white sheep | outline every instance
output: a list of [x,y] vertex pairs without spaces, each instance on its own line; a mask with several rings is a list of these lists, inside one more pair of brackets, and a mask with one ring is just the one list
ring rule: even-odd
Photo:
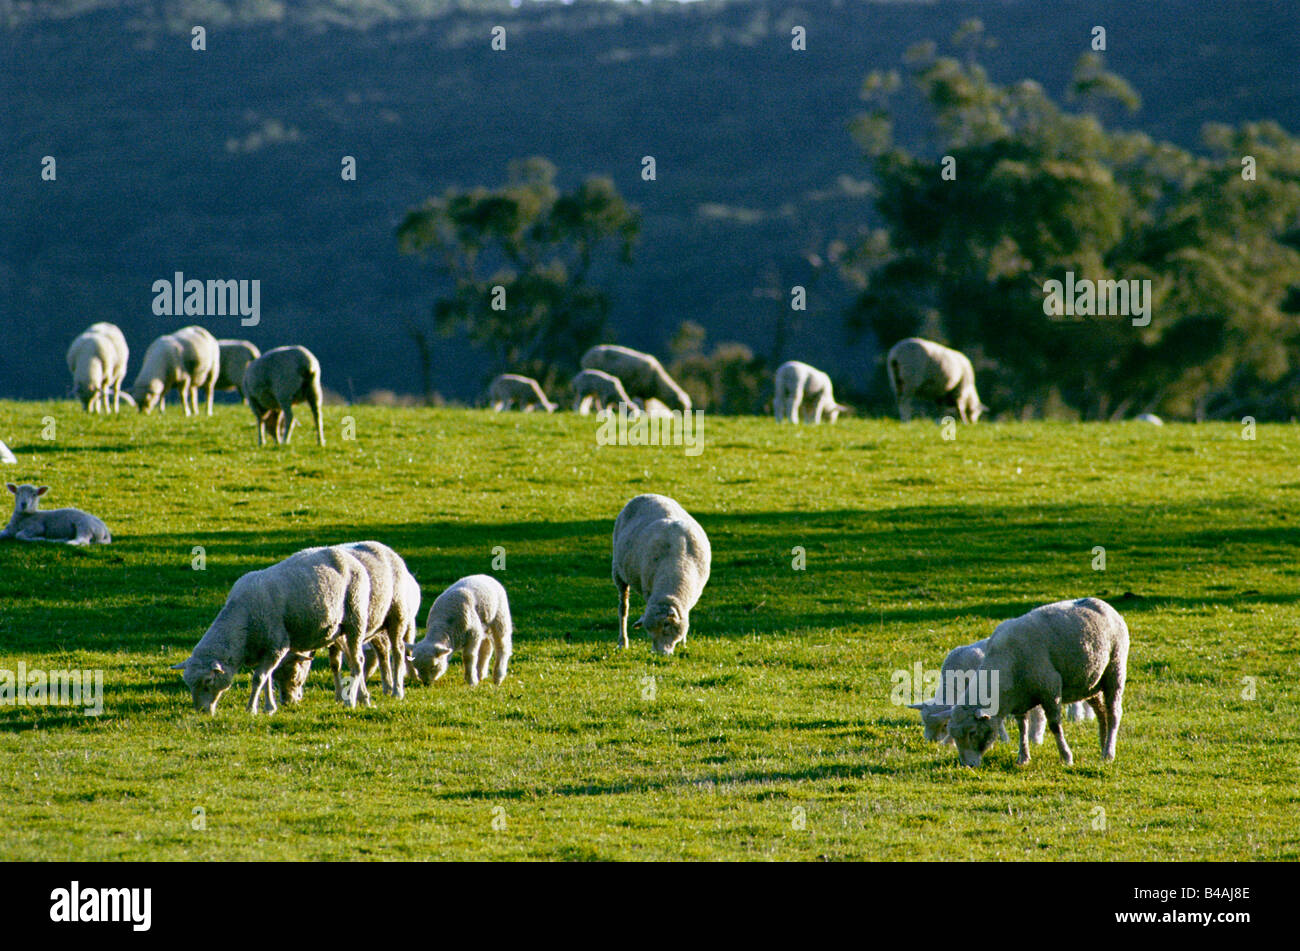
[[906,422],[913,417],[913,400],[918,398],[931,401],[943,408],[954,408],[964,423],[975,423],[988,409],[981,401],[976,390],[972,364],[964,354],[934,342],[913,337],[899,341],[891,348],[887,357],[887,367],[902,421]]
[[268,713],[277,710],[272,688],[272,673],[291,652],[298,656],[336,644],[348,659],[352,680],[342,702],[355,709],[363,682],[362,644],[369,629],[370,578],[363,564],[340,547],[305,549],[268,568],[246,573],[236,581],[221,611],[185,661],[171,668],[182,670],[196,709],[214,715],[218,700],[230,686],[242,665],[254,668],[248,710],[255,715],[261,694],[266,694]]
[[206,391],[207,415],[212,416],[212,399],[220,369],[220,349],[215,338],[204,328],[194,325],[160,337],[151,343],[145,354],[142,366],[132,387],[131,393],[141,412],[150,413],[155,405],[165,411],[165,394],[172,388],[179,389],[185,416],[198,415],[200,391]]
[[598,412],[608,407],[615,409],[621,404],[627,404],[629,417],[634,418],[640,415],[641,410],[628,394],[619,378],[601,370],[587,369],[581,371],[572,378],[570,386],[575,398],[574,411],[582,415],[589,415],[593,406]]
[[246,340],[230,339],[218,339],[220,355],[220,371],[216,383],[216,389],[224,391],[236,391],[243,397],[243,386],[244,374],[249,363],[258,358],[262,354],[257,346]]
[[690,397],[670,376],[657,358],[652,355],[617,345],[599,345],[591,348],[583,356],[580,362],[583,369],[600,370],[619,378],[626,392],[632,397],[644,400],[652,397],[658,399],[671,409],[690,412],[692,405]]
[[0,464],[17,464],[17,459],[7,445],[0,441]]
[[639,413],[644,413],[651,419],[673,419],[673,412],[665,404],[656,398],[651,397],[644,400],[633,400],[633,407],[628,411],[629,418],[635,418]]
[[11,538],[21,541],[65,542],[72,545],[109,544],[112,540],[105,523],[95,516],[74,508],[66,508],[43,511],[39,509],[39,498],[47,493],[49,486],[19,485],[6,483],[8,490],[15,495],[15,504],[12,516],[0,535],[0,539]]
[[532,412],[539,407],[549,414],[556,410],[556,404],[549,400],[538,382],[533,378],[516,374],[501,374],[493,379],[488,389],[488,401],[493,410],[499,412],[512,407],[528,412]]
[[1153,425],[1160,426],[1164,425],[1163,420],[1157,415],[1150,413],[1143,413],[1135,417],[1135,421],[1147,423]]
[[270,350],[248,364],[244,375],[243,392],[258,422],[258,445],[264,445],[267,423],[271,424],[276,444],[289,443],[295,424],[292,409],[294,403],[306,402],[313,413],[319,445],[324,446],[321,376],[319,361],[309,350],[300,346],[287,346]]
[[[421,596],[419,586],[409,571],[403,559],[390,547],[374,541],[365,541],[338,546],[358,559],[368,571],[371,580],[369,614],[370,626],[365,643],[372,648],[373,663],[368,659],[364,669],[367,675],[379,668],[385,693],[401,698],[404,694],[406,644],[414,643]],[[340,652],[332,647],[330,654],[331,667],[335,674],[336,694],[342,695]],[[368,698],[363,676],[362,695]]]
[[75,389],[84,409],[89,412],[110,412],[110,394],[113,398],[111,410],[116,413],[120,407],[122,383],[126,373],[129,353],[125,339],[119,328],[110,323],[102,322],[93,325],[73,340],[67,353],[67,364],[72,375]]
[[848,408],[837,403],[834,398],[832,383],[828,374],[808,364],[797,361],[787,361],[778,368],[775,374],[774,412],[777,422],[789,421],[798,425],[802,414],[804,419],[819,424],[825,414],[828,418],[833,425],[841,412],[846,412]]
[[1113,760],[1122,710],[1122,697],[1125,685],[1129,634],[1125,620],[1108,603],[1094,597],[1039,606],[1022,616],[1000,623],[989,639],[977,676],[978,682],[995,691],[987,707],[967,696],[937,714],[956,744],[962,764],[978,767],[983,755],[994,742],[1004,717],[1018,717],[1020,732],[1019,763],[1029,763],[1029,710],[1041,703],[1064,765],[1071,765],[1074,759],[1061,727],[1061,704],[1085,700],[1096,713],[1103,759]]
[[[984,658],[988,642],[986,638],[976,642],[954,648],[946,655],[940,670],[941,695],[933,699],[909,705],[911,709],[917,710],[921,717],[925,739],[932,742],[955,745],[947,730],[947,709],[954,699],[949,693],[955,684],[963,683],[978,670]],[[1030,731],[1032,743],[1042,743],[1046,721],[1041,707],[1037,706],[1030,711]],[[1009,741],[1009,736],[1003,723],[999,725],[998,740]]]
[[630,589],[634,584],[646,602],[644,612],[633,626],[642,627],[649,633],[656,654],[671,655],[677,644],[685,642],[689,628],[689,613],[696,604],[709,578],[711,565],[710,543],[702,527],[673,499],[657,494],[642,494],[628,502],[617,517],[613,533],[612,577],[619,594],[619,648],[628,648],[627,625]]
[[513,626],[506,591],[494,577],[480,574],[461,578],[438,596],[428,613],[425,637],[415,644],[411,654],[413,666],[424,683],[430,684],[446,672],[451,653],[461,651],[466,682],[472,686],[487,678],[489,662],[497,655],[491,671],[497,685],[505,680],[512,651]]

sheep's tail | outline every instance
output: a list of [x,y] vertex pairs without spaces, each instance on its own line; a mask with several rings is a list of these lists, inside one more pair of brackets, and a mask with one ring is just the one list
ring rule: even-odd
[[888,369],[891,380],[896,396],[901,396],[903,387],[899,362],[897,358],[889,359]]

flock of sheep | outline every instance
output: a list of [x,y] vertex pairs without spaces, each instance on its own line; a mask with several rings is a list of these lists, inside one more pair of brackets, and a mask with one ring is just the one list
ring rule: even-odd
[[[178,664],[197,710],[212,713],[242,666],[253,670],[249,712],[301,700],[316,651],[328,651],[336,699],[350,707],[372,703],[365,681],[378,670],[385,693],[402,699],[407,678],[428,684],[445,674],[451,655],[460,652],[467,684],[506,679],[514,631],[506,590],[488,574],[463,577],[440,594],[427,612],[424,638],[416,640],[421,588],[398,553],[377,541],[310,548],[238,579],[218,615],[185,661]],[[965,684],[955,693],[916,704],[927,739],[955,744],[962,763],[975,767],[997,739],[1008,739],[1003,720],[1016,718],[1020,729],[1020,763],[1050,727],[1064,763],[1073,761],[1060,724],[1065,713],[1090,709],[1098,721],[1103,758],[1114,759],[1130,636],[1125,621],[1111,606],[1094,597],[1045,605],[1000,624],[989,638],[950,651],[941,671],[944,682]],[[276,442],[289,441],[293,426],[292,404],[306,401],[313,411],[319,444],[324,444],[319,361],[305,348],[290,345],[262,353],[248,341],[218,340],[198,325],[161,336],[150,345],[129,395],[122,392],[129,352],[123,336],[113,324],[97,323],[74,340],[67,355],[77,394],[88,412],[117,412],[123,398],[147,414],[175,388],[187,415],[198,414],[201,393],[211,414],[214,389],[234,389],[245,398],[257,418],[259,446],[270,423]],[[646,602],[635,627],[644,628],[656,653],[669,656],[688,637],[689,617],[710,577],[711,547],[704,529],[674,499],[648,493],[629,500],[613,523],[612,577],[618,593],[618,646],[628,648],[629,597],[634,586]],[[571,384],[575,412],[603,411],[621,405],[631,414],[689,412],[692,400],[651,354],[604,344],[587,351]],[[910,337],[888,351],[886,366],[903,420],[913,417],[916,400],[928,400],[974,424],[987,409],[977,395],[971,362],[959,351]],[[102,520],[76,509],[40,510],[38,501],[49,487],[8,484],[16,507],[0,538],[80,544],[112,542]],[[777,421],[833,422],[848,408],[836,403],[829,375],[805,363],[789,361],[776,370],[774,408]],[[507,373],[493,380],[488,395],[492,409],[556,410],[535,379]],[[994,683],[994,696],[975,697],[976,682]]]

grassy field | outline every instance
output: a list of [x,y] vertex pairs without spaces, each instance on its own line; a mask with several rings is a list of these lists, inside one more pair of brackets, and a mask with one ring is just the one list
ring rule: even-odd
[[[88,417],[66,403],[0,403],[0,435],[21,458],[4,477],[53,485],[46,506],[78,505],[106,519],[116,542],[96,549],[0,542],[0,668],[103,669],[106,710],[96,718],[62,707],[0,706],[0,816],[7,859],[1295,859],[1300,855],[1298,717],[1300,429],[1265,425],[1248,441],[1239,426],[980,424],[945,442],[935,424],[844,419],[834,427],[779,427],[767,419],[706,419],[704,453],[691,459],[678,447],[597,447],[592,418],[358,407],[329,409],[323,451],[301,430],[290,448],[256,450],[247,409],[222,405],[215,419]],[[499,545],[517,629],[511,675],[503,686],[466,687],[456,667],[440,682],[359,711],[340,708],[319,660],[303,705],[252,719],[245,672],[211,719],[195,713],[173,664],[189,654],[238,576],[310,545],[375,538],[399,550],[423,585],[425,605],[458,576],[487,571]],[[1066,724],[1077,765],[1063,769],[1049,740],[1022,769],[1010,744],[997,745],[979,770],[961,769],[952,750],[925,743],[915,713],[890,703],[892,672],[939,665],[945,651],[1042,602],[1086,595],[1104,596],[1127,617],[1133,636],[1117,762],[1101,764],[1094,723]],[[652,656],[644,636],[615,651],[616,594],[609,573],[611,523],[628,498],[649,490],[674,496],[699,519],[713,541],[713,577],[692,617],[690,642],[670,659]],[[345,414],[355,418],[355,440],[340,438]],[[1094,570],[1094,546],[1105,547],[1106,570]],[[806,570],[793,569],[795,547],[806,550]]]

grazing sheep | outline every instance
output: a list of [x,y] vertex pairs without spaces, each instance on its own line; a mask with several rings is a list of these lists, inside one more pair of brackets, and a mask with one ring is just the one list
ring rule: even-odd
[[70,346],[66,358],[69,369],[72,374],[75,389],[84,409],[89,412],[106,412],[110,411],[109,396],[113,396],[112,412],[117,412],[120,407],[121,385],[126,373],[129,352],[123,334],[114,324],[100,322],[93,325],[77,337]]
[[319,445],[324,446],[322,406],[321,371],[317,358],[306,347],[288,346],[270,350],[248,364],[243,378],[243,393],[258,422],[258,445],[264,445],[268,421],[271,425],[276,444],[289,443],[295,424],[292,409],[294,403],[306,402],[313,413]]
[[[836,403],[830,378],[826,373],[800,361],[787,361],[777,369],[775,376],[774,412],[777,422],[789,421],[798,425],[801,416],[814,423],[821,423],[823,415],[828,415],[832,425],[840,413],[847,411],[847,407]],[[805,398],[810,405],[804,407]]]
[[93,515],[74,508],[39,511],[39,497],[47,493],[49,486],[19,485],[6,483],[8,490],[15,495],[15,504],[12,516],[0,535],[0,539],[14,538],[20,541],[36,541],[65,542],[72,545],[109,544],[112,540],[105,523]]
[[598,345],[588,350],[581,359],[581,368],[600,370],[619,378],[626,392],[632,397],[644,400],[652,397],[658,399],[671,409],[690,411],[692,407],[691,399],[666,371],[658,359],[648,354],[617,345]]
[[494,683],[499,684],[505,679],[512,650],[513,627],[506,591],[494,577],[480,574],[461,578],[437,597],[428,613],[425,637],[415,644],[412,654],[412,664],[423,683],[430,684],[445,674],[452,652],[461,651],[466,682],[473,687],[487,677],[489,661],[497,654],[492,670]]
[[1121,615],[1101,599],[1089,598],[1043,605],[1022,616],[1000,623],[990,638],[978,674],[991,685],[990,672],[997,672],[996,693],[989,709],[982,709],[979,703],[958,702],[937,714],[956,745],[963,765],[979,766],[983,755],[992,744],[1004,717],[1018,717],[1020,730],[1019,763],[1029,763],[1029,711],[1038,704],[1042,706],[1064,765],[1071,765],[1074,759],[1061,727],[1061,702],[1086,701],[1096,713],[1103,759],[1113,760],[1121,715],[1129,639],[1128,627]]
[[1158,426],[1163,426],[1164,424],[1162,419],[1157,415],[1150,413],[1143,413],[1136,417],[1134,421],[1142,422]]
[[711,550],[707,536],[699,524],[673,499],[661,495],[643,494],[628,502],[617,517],[613,534],[612,576],[619,594],[619,648],[628,648],[627,624],[630,588],[635,585],[646,601],[644,612],[633,626],[642,627],[649,633],[656,654],[671,655],[677,644],[685,642],[689,628],[689,612],[695,605],[710,576]]
[[[418,584],[411,575],[403,559],[389,547],[373,540],[338,546],[359,560],[367,570],[371,581],[369,611],[370,627],[364,645],[372,647],[373,663],[368,658],[365,668],[366,676],[379,668],[385,693],[400,698],[404,697],[405,645],[414,643],[421,595]],[[337,648],[330,648],[330,663],[335,676],[336,694],[341,697],[343,688],[341,680],[341,656]],[[362,678],[361,694],[368,699],[368,691]]]
[[9,448],[0,440],[0,463],[5,464],[17,464],[17,459]]
[[204,328],[194,325],[157,338],[147,349],[142,366],[132,387],[131,393],[140,411],[149,414],[156,405],[165,411],[165,394],[172,388],[179,389],[185,416],[198,415],[200,390],[206,390],[207,414],[212,416],[212,399],[220,369],[220,349],[215,338]]
[[942,408],[955,408],[964,423],[975,423],[988,409],[980,400],[975,387],[973,368],[968,358],[960,352],[930,341],[912,337],[898,342],[890,350],[887,357],[888,370],[902,420],[909,421],[913,415],[912,401],[917,398],[933,401]]
[[[918,710],[922,721],[925,740],[954,746],[954,742],[948,732],[946,711],[954,698],[946,693],[951,689],[950,683],[959,683],[954,678],[960,676],[964,678],[978,670],[984,658],[988,642],[986,638],[976,642],[955,648],[947,654],[941,666],[940,675],[941,690],[945,693],[938,699],[908,705],[912,709]],[[1030,728],[1031,740],[1035,743],[1042,743],[1046,721],[1041,707],[1036,706],[1030,712]],[[997,739],[1009,742],[1009,737],[1004,724],[1000,724]]]
[[488,399],[492,409],[499,412],[511,407],[530,412],[540,407],[548,413],[553,413],[557,406],[547,398],[539,383],[533,378],[515,374],[501,374],[494,378],[489,387]]
[[588,369],[580,372],[573,377],[570,386],[575,398],[574,411],[582,415],[589,415],[593,406],[598,411],[608,408],[616,408],[621,404],[629,405],[628,415],[633,418],[638,417],[641,411],[627,393],[618,377],[600,370]]
[[214,715],[218,699],[229,688],[242,665],[254,667],[248,710],[256,714],[260,696],[265,693],[269,713],[277,709],[271,684],[272,673],[290,652],[295,655],[294,665],[306,653],[333,645],[339,646],[348,659],[352,680],[341,701],[355,709],[363,682],[362,643],[369,629],[370,579],[364,566],[352,555],[337,547],[305,549],[270,567],[245,574],[236,581],[223,607],[185,662],[175,665],[191,690],[195,709]]
[[259,357],[261,353],[257,346],[248,341],[231,339],[219,339],[218,343],[220,354],[220,370],[216,383],[216,389],[224,391],[236,391],[243,397],[243,386],[244,374],[248,364]]

